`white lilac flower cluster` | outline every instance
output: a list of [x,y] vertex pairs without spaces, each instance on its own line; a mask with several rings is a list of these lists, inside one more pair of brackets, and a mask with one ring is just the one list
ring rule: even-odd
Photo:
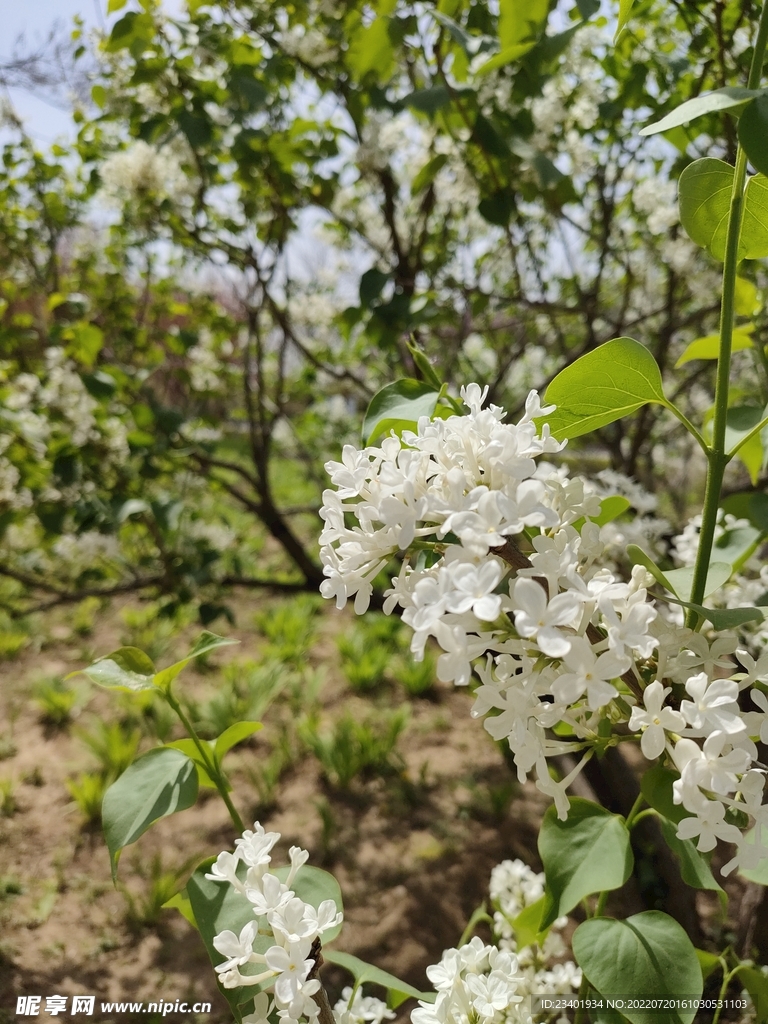
[[520,859],[504,861],[495,867],[491,874],[489,892],[493,909],[493,929],[495,941],[499,947],[515,953],[523,979],[518,991],[530,996],[542,995],[551,993],[564,995],[578,990],[581,983],[581,971],[572,961],[552,962],[557,958],[562,958],[566,952],[566,946],[560,933],[567,923],[567,917],[558,918],[548,931],[541,945],[531,944],[519,949],[513,922],[521,912],[544,896],[545,875],[534,871]]
[[522,992],[523,976],[519,969],[517,957],[512,953],[492,945],[487,945],[476,935],[470,942],[458,948],[445,950],[439,963],[427,968],[427,975],[437,992],[435,1003],[421,1001],[411,1014],[413,1024],[466,1024],[473,1022],[488,1024],[506,1022],[510,1024],[526,1024],[530,1019],[529,1005]]
[[[604,721],[635,734],[647,759],[666,755],[682,774],[674,796],[688,813],[677,829],[680,838],[696,838],[699,850],[712,850],[718,838],[738,845],[736,855],[723,870],[753,865],[768,854],[768,804],[762,803],[766,770],[757,762],[756,739],[768,740],[768,700],[758,685],[751,690],[752,711],[740,711],[739,691],[768,679],[768,654],[757,660],[739,650],[736,634],[719,634],[711,646],[705,637],[661,616],[646,589],[654,580],[637,565],[627,583],[608,567],[598,517],[602,503],[583,481],[535,460],[563,448],[537,420],[551,412],[532,391],[520,422],[507,425],[500,407],[483,408],[486,393],[473,383],[461,390],[468,414],[419,420],[417,428],[360,451],[346,445],[341,462],[326,464],[335,489],[325,491],[321,556],[326,577],[321,590],[341,608],[352,597],[358,614],[367,610],[375,577],[396,557],[402,564],[385,597],[385,613],[400,605],[403,619],[413,630],[411,651],[420,660],[430,636],[443,648],[437,665],[439,679],[466,686],[474,668],[481,681],[472,711],[494,739],[510,743],[521,782],[535,769],[537,788],[554,798],[559,817],[568,817],[566,790],[604,738]],[[581,758],[565,778],[554,779],[547,759],[565,753]],[[734,811],[746,811],[753,826],[749,840],[732,822]]]
[[[271,852],[281,833],[267,832],[257,821],[252,831],[247,829],[236,842],[235,852],[221,852],[205,878],[230,885],[251,904],[253,915],[238,934],[226,929],[214,937],[213,945],[225,959],[215,969],[224,988],[259,985],[265,991],[258,993],[253,1020],[263,1020],[276,1008],[278,1018],[286,1024],[318,1020],[319,1006],[314,997],[320,990],[320,982],[313,974],[316,962],[311,953],[316,940],[341,923],[342,915],[332,900],[323,901],[317,909],[299,898],[291,888],[301,868],[308,859],[308,852],[298,847],[289,848],[290,869],[284,882],[271,870]],[[262,953],[254,949],[258,935],[261,947],[267,946]],[[248,965],[256,965],[256,973],[241,970]]]
[[16,510],[29,508],[35,500],[75,503],[86,488],[86,482],[59,488],[48,482],[35,495],[24,483],[19,465],[34,461],[39,478],[40,470],[51,465],[63,446],[80,449],[92,445],[98,449],[103,471],[123,464],[129,456],[127,430],[120,417],[126,411],[116,403],[106,409],[89,394],[75,365],[62,348],[50,347],[45,352],[45,367],[37,374],[26,372],[13,374],[11,362],[0,364],[0,505]]

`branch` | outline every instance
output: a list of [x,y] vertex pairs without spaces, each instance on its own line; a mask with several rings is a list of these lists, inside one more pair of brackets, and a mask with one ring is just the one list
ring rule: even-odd
[[126,580],[106,587],[85,587],[70,591],[64,590],[48,581],[20,572],[9,567],[0,565],[0,576],[11,578],[31,588],[54,594],[54,598],[22,610],[12,611],[11,615],[20,615],[46,611],[60,605],[78,603],[88,597],[104,598],[137,591],[162,584],[167,577],[163,574]]

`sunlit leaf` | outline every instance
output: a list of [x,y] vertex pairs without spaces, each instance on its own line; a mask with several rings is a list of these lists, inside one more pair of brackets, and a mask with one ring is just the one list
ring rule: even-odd
[[371,445],[394,430],[398,432],[407,428],[414,428],[420,416],[432,416],[440,393],[429,385],[413,379],[403,378],[384,387],[374,396],[369,405],[365,417],[362,430],[363,445]]
[[[695,359],[709,360],[719,358],[720,350],[720,334],[712,334],[694,340],[687,346],[675,365],[679,368],[688,362]],[[732,352],[740,351],[754,347],[751,335],[754,331],[754,325],[750,324],[734,329],[732,340]]]
[[[644,136],[648,136],[684,125],[705,114],[717,111],[733,111],[743,107],[760,94],[760,90],[737,87],[727,87],[700,95],[683,103],[660,120],[643,128],[639,133]],[[622,0],[622,4],[631,7],[632,0]]]
[[546,389],[545,403],[557,406],[555,412],[541,419],[549,424],[552,434],[558,439],[573,438],[592,431],[630,414],[650,402],[665,404],[660,370],[652,355],[644,346],[630,338],[618,338],[602,345],[577,360],[558,374]]
[[113,880],[116,876],[118,856],[121,850],[135,841],[157,820],[193,805],[197,799],[198,789],[197,773],[193,762],[182,752],[169,747],[162,747],[150,751],[135,761],[105,792],[102,809],[102,824],[111,862]]

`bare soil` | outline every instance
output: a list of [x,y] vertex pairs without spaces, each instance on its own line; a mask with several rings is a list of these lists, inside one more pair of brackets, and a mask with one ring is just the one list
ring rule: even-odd
[[[32,694],[40,677],[60,677],[121,645],[120,603],[115,603],[100,617],[91,636],[81,640],[71,631],[66,611],[46,618],[27,650],[2,668],[0,739],[4,742],[0,779],[11,780],[16,812],[0,818],[0,1020],[15,1020],[18,995],[95,995],[95,1020],[128,1020],[130,1015],[99,1013],[100,1001],[211,1001],[212,1012],[199,1018],[211,1024],[231,1020],[199,937],[175,910],[166,910],[151,927],[132,920],[124,887],[139,907],[157,857],[166,871],[234,847],[233,827],[218,797],[204,790],[197,806],[160,822],[122,854],[118,890],[111,883],[107,852],[99,830],[85,825],[64,781],[97,766],[77,731],[99,719],[118,720],[124,707],[114,694],[89,688],[85,707],[71,727],[58,729],[44,724]],[[273,808],[260,808],[247,773],[268,755],[279,722],[290,712],[281,700],[265,714],[265,729],[230,756],[235,801],[243,815],[283,834],[277,858],[295,843],[309,848],[312,862],[335,872],[345,899],[345,925],[337,945],[423,988],[425,967],[457,941],[472,911],[486,896],[491,867],[507,856],[537,864],[535,837],[546,802],[531,786],[518,787],[496,746],[470,714],[471,694],[438,683],[429,699],[410,699],[410,722],[398,745],[405,769],[389,777],[355,781],[348,792],[336,791],[324,780],[317,760],[306,752],[283,774]],[[399,705],[407,699],[394,682],[370,699],[354,696],[339,670],[334,634],[350,625],[352,616],[324,612],[309,662],[327,671],[319,696],[322,720]],[[248,594],[238,604],[238,629],[217,628],[241,640],[240,646],[217,652],[204,674],[190,667],[179,682],[190,693],[210,696],[216,691],[219,667],[232,658],[258,658],[264,642],[248,623],[261,602]],[[166,665],[185,650],[200,628],[189,627],[160,662]],[[325,976],[332,998],[348,980],[339,969],[327,967]]]

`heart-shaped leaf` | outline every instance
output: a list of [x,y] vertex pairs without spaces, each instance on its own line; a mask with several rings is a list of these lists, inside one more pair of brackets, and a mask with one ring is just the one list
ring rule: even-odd
[[102,808],[102,824],[111,862],[113,881],[116,877],[119,854],[124,847],[133,843],[157,820],[194,805],[198,792],[198,779],[195,764],[181,751],[168,747],[161,747],[150,751],[132,763],[107,790],[104,796]]
[[556,406],[556,411],[541,421],[549,423],[551,432],[558,440],[580,436],[628,415],[650,402],[666,404],[659,367],[650,352],[641,344],[630,338],[619,338],[605,343],[577,360],[558,374],[546,389],[545,402]]
[[[679,198],[681,222],[689,237],[708,251],[716,260],[723,261],[735,168],[723,161],[712,158],[702,158],[691,163],[682,173],[679,180]],[[744,215],[738,250],[738,259],[757,259],[768,255],[768,179],[759,174],[749,179],[744,196]]]
[[[573,935],[572,946],[575,957],[592,987],[604,997],[613,995],[667,997],[700,997],[704,985],[695,949],[682,927],[669,916],[659,911],[646,911],[621,920],[594,918],[581,923]],[[619,1011],[633,1024],[650,1024],[661,1019],[657,1009],[644,1009],[639,999],[640,1008],[625,1004]],[[692,1024],[697,1011],[692,1009],[664,1010],[663,1019],[670,1024]]]
[[550,806],[544,816],[538,840],[538,847],[546,877],[546,902],[539,926],[540,930],[549,927],[556,919],[572,910],[585,896],[598,892],[618,888],[626,882],[632,870],[633,860],[628,831],[622,818],[589,801],[575,797],[570,800],[569,814],[565,821],[559,820],[555,806]]
[[413,379],[403,378],[383,387],[371,400],[363,423],[362,438],[364,445],[371,445],[394,430],[398,434],[404,429],[415,429],[418,419],[422,416],[432,417],[439,397],[439,392],[429,385]]

